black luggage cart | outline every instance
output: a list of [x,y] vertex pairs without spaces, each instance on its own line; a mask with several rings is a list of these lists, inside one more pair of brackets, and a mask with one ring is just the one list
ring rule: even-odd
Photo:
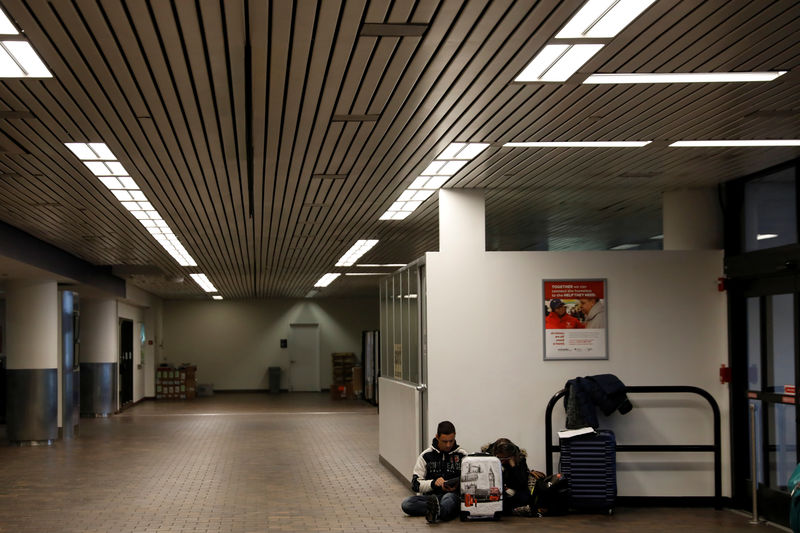
[[[680,502],[684,506],[689,500],[698,505],[712,505],[718,510],[722,508],[721,484],[721,444],[720,413],[718,405],[714,398],[705,390],[694,386],[629,386],[625,388],[627,394],[651,393],[691,393],[699,395],[708,401],[713,413],[713,444],[687,445],[656,445],[616,444],[616,452],[713,452],[714,460],[714,498],[702,497],[679,498]],[[545,414],[546,464],[546,470],[547,476],[553,474],[553,453],[561,451],[561,445],[553,443],[552,412],[555,405],[566,393],[566,389],[562,389],[553,396],[548,403]],[[644,497],[628,496],[617,498],[618,503],[633,505],[651,503],[656,500],[663,504],[672,499],[668,497]]]

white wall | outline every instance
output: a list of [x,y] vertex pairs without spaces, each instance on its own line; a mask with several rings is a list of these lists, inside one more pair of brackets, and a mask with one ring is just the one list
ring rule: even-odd
[[279,366],[283,369],[281,389],[289,389],[289,348],[280,348],[280,339],[290,339],[290,324],[295,323],[318,323],[320,333],[320,388],[328,388],[332,378],[330,353],[335,352],[352,352],[361,357],[361,330],[378,329],[378,298],[343,299],[326,298],[316,299],[283,299],[248,301],[166,301],[164,307],[163,361],[175,364],[190,362],[197,365],[198,383],[212,383],[217,390],[252,390],[268,388],[268,366]]
[[[459,443],[471,452],[495,438],[507,436],[529,452],[529,467],[544,470],[544,414],[547,401],[573,377],[609,373],[616,374],[626,385],[694,385],[708,390],[716,399],[722,411],[723,461],[723,495],[730,495],[729,463],[728,386],[719,384],[718,367],[727,361],[726,295],[717,291],[716,281],[723,271],[722,251],[665,252],[661,251],[603,252],[482,252],[453,254],[427,253],[429,434],[434,435],[437,422],[446,418],[455,422]],[[608,361],[543,361],[543,306],[542,279],[567,279],[607,278]],[[617,414],[601,421],[601,426],[616,429],[618,443],[712,444],[711,412],[704,400],[686,396],[655,400],[651,395],[630,396],[635,410],[624,416]],[[619,455],[619,494],[652,496],[713,495],[712,454],[635,454]],[[554,430],[564,428],[563,402],[554,409]]]
[[422,451],[420,447],[420,394],[412,384],[384,378],[379,378],[379,401],[381,422],[379,426],[379,455],[397,469],[410,483],[417,457]]

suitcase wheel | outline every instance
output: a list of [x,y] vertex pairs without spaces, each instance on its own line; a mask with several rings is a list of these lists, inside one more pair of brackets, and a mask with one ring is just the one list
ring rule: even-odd
[[497,521],[499,521],[500,520],[502,516],[502,512],[500,511],[496,511],[493,516],[492,520]]
[[460,514],[460,521],[466,521],[469,515],[469,512],[467,511],[461,511]]

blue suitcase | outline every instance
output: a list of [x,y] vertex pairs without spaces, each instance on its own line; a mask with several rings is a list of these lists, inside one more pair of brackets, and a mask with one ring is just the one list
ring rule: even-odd
[[614,433],[609,430],[598,430],[597,432],[560,440],[560,471],[567,477],[570,507],[580,511],[604,512],[613,515],[617,491],[616,474],[616,443]]

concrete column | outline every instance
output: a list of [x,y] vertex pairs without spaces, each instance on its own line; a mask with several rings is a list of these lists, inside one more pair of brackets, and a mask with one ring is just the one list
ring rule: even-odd
[[117,303],[110,299],[81,299],[80,361],[81,377],[80,393],[81,417],[100,417],[109,416],[114,413],[116,404],[118,365],[118,334]]
[[9,440],[14,443],[25,444],[51,444],[58,437],[58,327],[59,315],[57,283],[53,280],[38,281],[21,280],[8,282],[6,294],[7,356],[7,431]]
[[716,188],[694,189],[665,192],[662,197],[663,232],[664,236],[663,250],[690,250],[723,249],[723,218]]
[[484,252],[486,243],[485,234],[485,194],[483,190],[467,189],[441,189],[439,193],[439,251],[448,253],[459,252]]

